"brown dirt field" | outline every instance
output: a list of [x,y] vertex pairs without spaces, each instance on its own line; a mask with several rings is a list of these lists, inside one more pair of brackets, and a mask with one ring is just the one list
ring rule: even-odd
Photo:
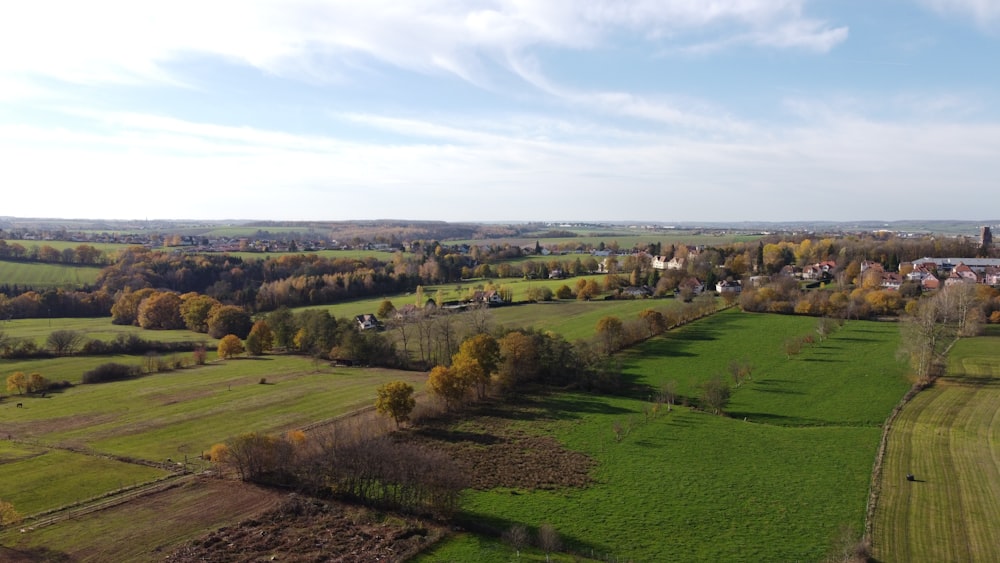
[[209,478],[197,478],[180,486],[130,501],[124,504],[19,534],[13,542],[3,542],[29,561],[72,561],[76,562],[139,561],[162,560],[165,554],[208,530],[232,524],[278,506],[285,494],[236,482]]
[[220,529],[191,542],[165,557],[168,563],[219,563],[269,561],[298,562],[341,562],[404,561],[437,542],[445,533],[444,528],[414,519],[394,516],[386,517],[362,508],[293,496],[274,509],[234,526]]

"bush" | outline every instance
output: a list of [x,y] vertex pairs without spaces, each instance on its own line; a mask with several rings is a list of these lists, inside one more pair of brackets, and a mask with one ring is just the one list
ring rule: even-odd
[[142,371],[141,367],[111,362],[103,364],[83,374],[82,381],[85,384],[99,383],[124,380],[136,377],[140,375]]

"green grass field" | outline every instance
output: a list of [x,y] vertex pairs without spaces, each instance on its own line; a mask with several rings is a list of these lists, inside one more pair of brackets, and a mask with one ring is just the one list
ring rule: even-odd
[[12,287],[16,285],[21,288],[28,287],[37,290],[56,288],[74,289],[95,283],[101,270],[100,266],[81,266],[39,263],[7,261],[0,260],[0,284],[6,284]]
[[[730,310],[648,342],[622,355],[626,373],[638,383],[655,388],[675,378],[681,395],[694,395],[698,383],[724,370],[730,358],[745,357],[755,366],[751,381],[735,390],[725,418],[679,406],[647,421],[642,410],[650,404],[639,399],[573,393],[550,395],[540,408],[549,421],[525,423],[557,437],[570,448],[587,453],[599,462],[594,474],[597,483],[588,488],[545,491],[477,491],[469,493],[464,507],[471,518],[482,519],[501,529],[517,523],[533,528],[549,521],[575,550],[587,556],[639,561],[673,559],[707,561],[816,561],[831,553],[844,528],[857,537],[861,535],[871,469],[885,417],[908,388],[903,366],[893,360],[899,334],[896,325],[852,321],[825,341],[788,360],[781,346],[786,336],[808,334],[815,328],[816,319],[746,314]],[[427,555],[422,561],[478,560],[507,562],[514,554],[496,543],[494,549],[473,553],[469,538],[458,538]],[[633,428],[621,442],[614,440],[614,424]]]
[[[1000,419],[997,415],[1000,402],[1000,336],[988,336],[959,340],[950,353],[947,374],[932,387],[921,392],[902,409],[890,432],[882,476],[881,491],[874,521],[873,544],[875,558],[882,562],[983,561],[1000,561],[1000,542],[996,536],[1000,525]],[[907,473],[915,474],[916,482],[904,480]]]
[[606,316],[616,316],[624,321],[638,318],[640,312],[647,309],[653,309],[661,312],[678,307],[681,303],[673,299],[638,299],[634,300],[591,301],[560,300],[533,305],[521,305],[496,308],[491,312],[495,322],[507,328],[530,327],[544,331],[552,331],[563,336],[570,341],[592,337],[595,333],[597,321]]
[[[373,405],[376,387],[388,381],[402,379],[422,390],[425,378],[422,373],[372,369],[333,369],[300,356],[268,356],[257,359],[230,360],[119,382],[76,386],[44,397],[12,395],[0,403],[0,438],[12,437],[26,446],[5,443],[0,450],[0,498],[11,501],[19,511],[27,514],[64,505],[161,476],[163,471],[109,460],[103,454],[161,462],[195,462],[213,444],[247,431],[274,433],[299,428]],[[129,358],[118,357],[112,359],[129,362]],[[140,363],[143,358],[132,358],[132,363]]]
[[23,514],[32,514],[100,496],[110,491],[143,483],[169,475],[167,471],[146,466],[121,462],[108,458],[37,446],[15,443],[4,440],[0,442],[0,499],[10,502]]
[[44,347],[47,339],[52,332],[59,330],[70,330],[79,332],[87,339],[94,339],[109,341],[120,335],[134,335],[145,340],[168,342],[205,342],[208,347],[214,347],[218,342],[206,334],[185,330],[145,330],[137,326],[112,324],[110,316],[94,318],[18,319],[0,322],[0,329],[7,337],[17,339],[33,339],[40,347]]
[[[127,381],[77,386],[44,398],[29,396],[16,398],[25,408],[15,408],[13,396],[0,404],[0,427],[17,438],[34,440],[48,445],[90,449],[94,451],[158,461],[185,455],[198,456],[212,445],[245,431],[277,432],[297,428],[373,404],[376,387],[390,380],[403,379],[421,387],[425,377],[421,373],[371,369],[334,369],[300,356],[266,356],[258,359],[238,359],[150,375]],[[259,385],[260,378],[266,378],[267,384]]]

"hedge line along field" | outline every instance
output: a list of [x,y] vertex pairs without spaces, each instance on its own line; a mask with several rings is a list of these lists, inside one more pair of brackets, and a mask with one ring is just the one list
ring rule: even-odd
[[[519,523],[535,530],[543,523],[551,523],[571,548],[589,558],[644,561],[671,559],[709,561],[735,560],[762,561],[820,560],[837,549],[841,537],[861,538],[872,465],[881,435],[881,423],[909,387],[903,366],[894,361],[899,329],[894,323],[850,322],[823,342],[808,346],[789,359],[782,348],[786,337],[814,333],[817,319],[740,313],[731,309],[644,343],[621,356],[624,369],[634,383],[652,390],[675,378],[681,398],[696,396],[699,383],[724,370],[730,358],[745,358],[755,366],[750,380],[735,390],[725,418],[682,406],[647,417],[648,399],[567,393],[549,395],[538,409],[539,420],[511,423],[553,435],[571,449],[584,452],[597,461],[593,485],[580,489],[470,491],[463,506],[469,520],[484,522],[499,532]],[[468,538],[457,538],[427,555],[421,561],[465,560],[473,555]],[[498,544],[484,560],[508,561],[514,552]],[[624,430],[620,442],[615,438],[615,426]]]
[[29,288],[36,290],[41,290],[53,288],[68,288],[73,289],[95,284],[101,270],[100,266],[83,266],[0,260],[0,281],[12,287]]
[[[874,556],[881,561],[1000,561],[1000,543],[996,534],[1000,527],[1000,418],[997,414],[1000,401],[1000,336],[988,336],[959,340],[950,352],[946,376],[916,396],[904,406],[891,428],[882,474],[881,491],[875,513],[873,537]],[[912,483],[904,478],[909,473],[916,477]]]

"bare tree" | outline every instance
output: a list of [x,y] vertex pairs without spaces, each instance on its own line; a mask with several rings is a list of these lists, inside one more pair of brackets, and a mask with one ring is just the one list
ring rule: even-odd
[[539,528],[538,533],[538,542],[539,546],[546,554],[546,561],[550,561],[550,553],[559,551],[562,547],[562,542],[559,534],[551,524],[547,523],[543,523]]
[[947,322],[949,314],[947,310],[947,297],[942,293],[920,302],[915,313],[904,319],[901,325],[901,338],[900,356],[907,357],[919,380],[926,381],[933,377],[943,363],[946,351],[951,342],[956,338],[958,333],[955,325]]
[[82,344],[85,338],[83,334],[77,331],[69,330],[56,330],[51,333],[46,342],[48,347],[57,355],[70,355],[76,351]]
[[751,363],[745,358],[730,361],[727,368],[732,378],[737,389],[747,380],[751,378],[753,367]]
[[529,536],[527,528],[524,525],[516,524],[506,531],[503,535],[503,540],[510,546],[515,549],[517,558],[520,559],[520,551],[528,544]]
[[701,403],[706,409],[710,409],[716,414],[721,414],[729,401],[731,393],[729,386],[723,380],[721,376],[715,376],[702,384],[701,387],[702,392],[701,397]]
[[471,334],[482,334],[491,332],[494,324],[493,315],[488,305],[484,303],[476,303],[471,305],[466,309],[465,318],[468,323]]

